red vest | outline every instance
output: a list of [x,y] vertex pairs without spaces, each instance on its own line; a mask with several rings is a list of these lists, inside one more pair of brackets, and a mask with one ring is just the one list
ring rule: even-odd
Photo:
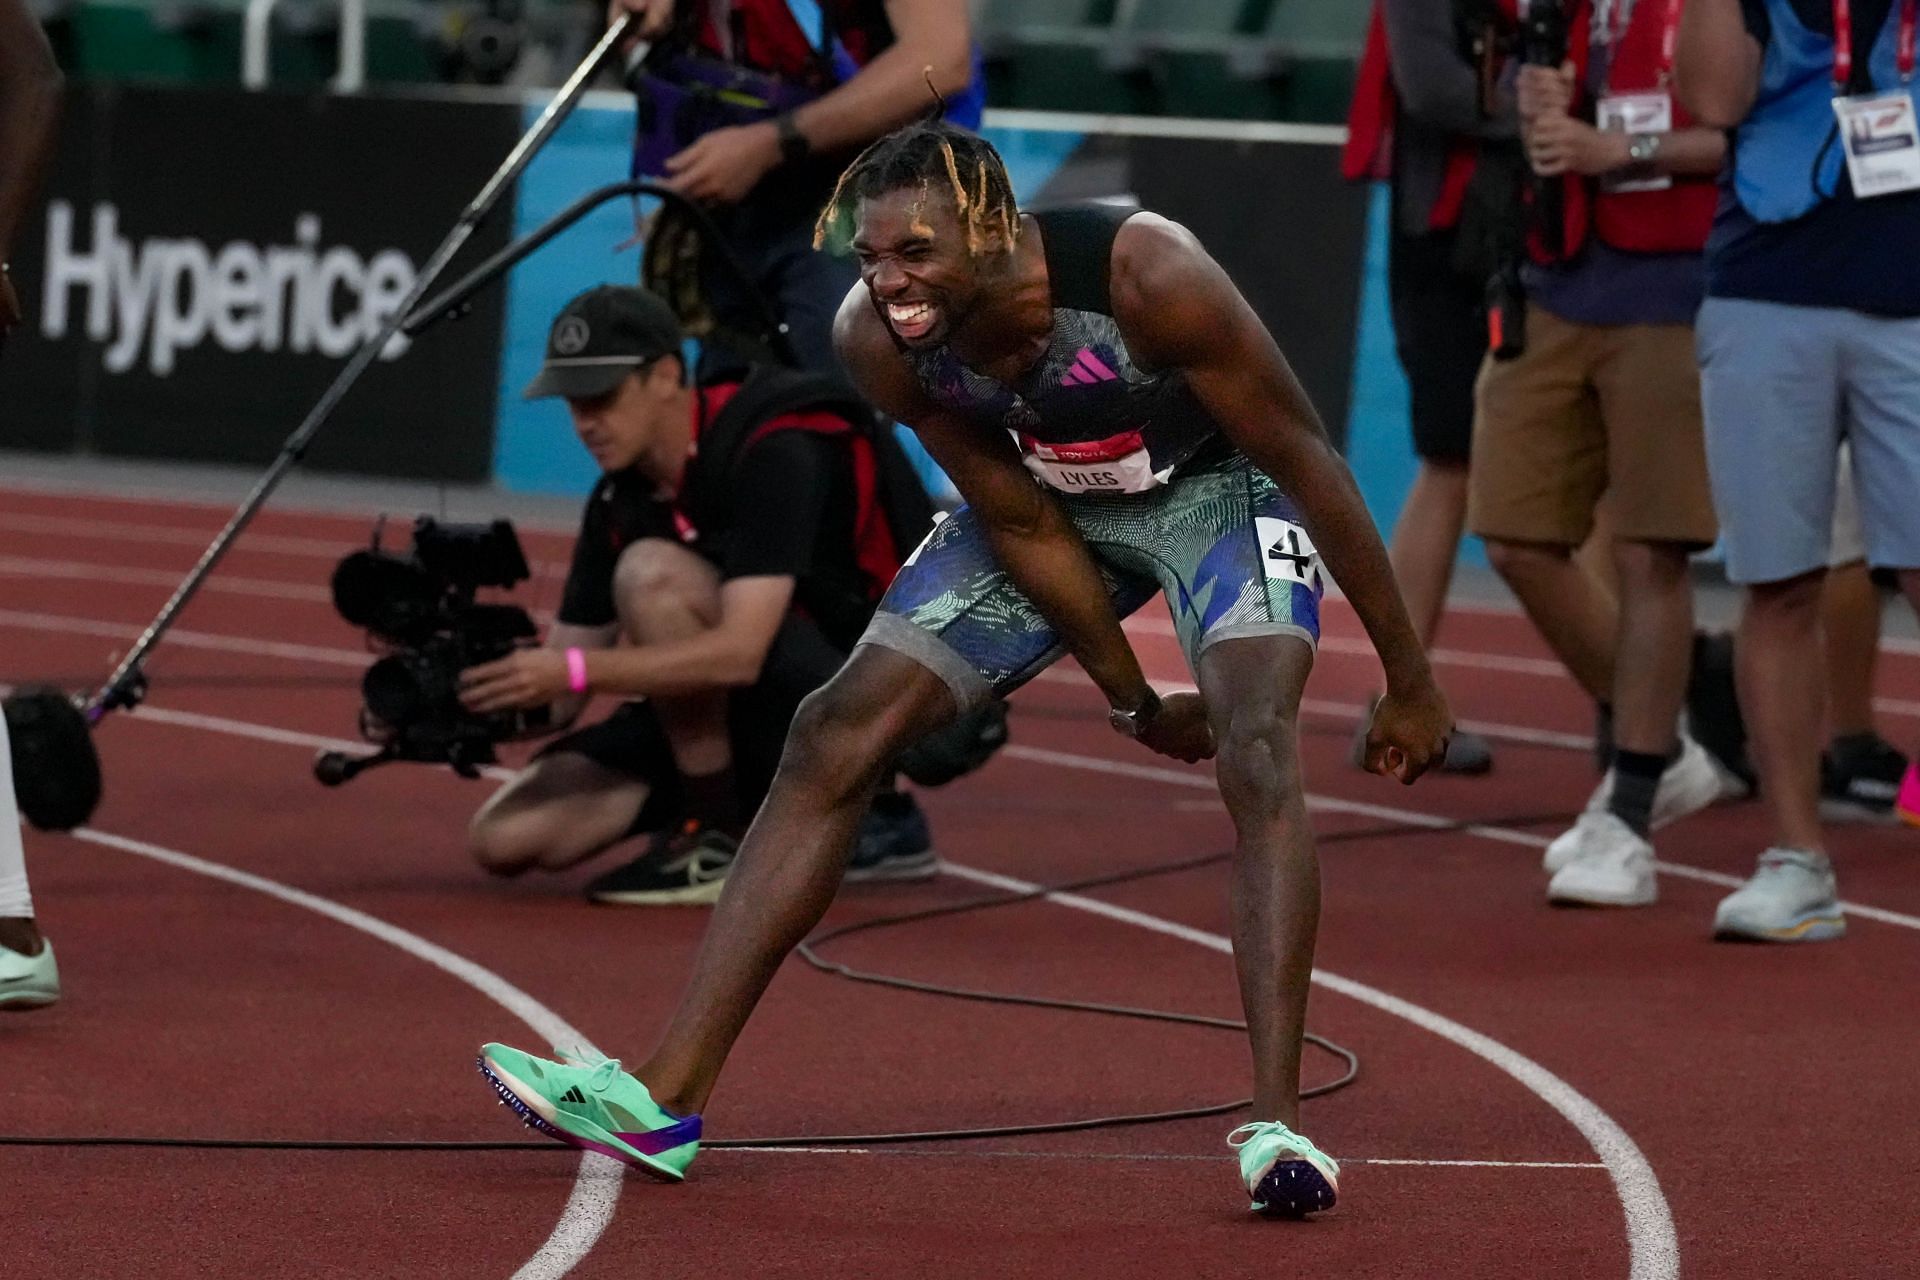
[[[1676,175],[1671,186],[1661,191],[1610,193],[1600,191],[1596,181],[1578,174],[1564,178],[1565,242],[1569,259],[1578,253],[1590,232],[1613,249],[1643,253],[1701,252],[1704,248],[1718,201],[1717,181],[1713,175]],[[1662,47],[1669,0],[1635,0],[1629,24],[1614,52],[1607,83],[1609,93],[1621,94],[1671,89],[1662,82]],[[1590,5],[1577,4],[1570,18],[1570,56],[1576,68],[1576,84],[1586,85],[1589,52]],[[1674,130],[1693,127],[1696,122],[1675,99],[1672,116]]]
[[[1375,0],[1366,42],[1358,68],[1348,121],[1348,135],[1342,155],[1342,175],[1349,181],[1385,180],[1391,177],[1393,138],[1399,104],[1393,83],[1381,1]],[[1450,229],[1458,223],[1479,155],[1478,140],[1461,135],[1451,141],[1441,190],[1428,222],[1433,230]]]

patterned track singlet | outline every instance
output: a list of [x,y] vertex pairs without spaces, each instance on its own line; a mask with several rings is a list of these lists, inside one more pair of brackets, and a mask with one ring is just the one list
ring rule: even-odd
[[[1190,665],[1213,642],[1243,636],[1287,634],[1316,645],[1324,572],[1293,506],[1266,475],[1230,445],[1179,374],[1147,371],[1134,363],[1112,313],[1109,279],[1113,240],[1130,211],[1098,206],[1037,213],[1054,305],[1054,333],[1048,352],[1013,386],[964,367],[946,346],[904,353],[932,398],[988,429],[1012,432],[1031,472],[1050,489],[1094,553],[1119,616],[1132,614],[1157,592],[1165,593]],[[862,641],[900,651],[943,677],[963,709],[1015,689],[1064,653],[1056,632],[994,562],[978,520],[965,506],[934,530],[901,570]]]

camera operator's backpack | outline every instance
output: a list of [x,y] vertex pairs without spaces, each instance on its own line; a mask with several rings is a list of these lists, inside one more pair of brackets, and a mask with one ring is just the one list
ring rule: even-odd
[[[686,490],[696,505],[687,513],[697,528],[713,522],[706,509],[725,492],[725,478],[746,446],[779,430],[806,430],[825,435],[848,436],[858,504],[855,519],[856,561],[867,578],[871,598],[877,602],[910,553],[934,525],[934,506],[893,431],[843,380],[826,375],[765,365],[755,366],[727,403],[700,431]],[[831,414],[834,425],[773,421],[781,416],[805,412]]]

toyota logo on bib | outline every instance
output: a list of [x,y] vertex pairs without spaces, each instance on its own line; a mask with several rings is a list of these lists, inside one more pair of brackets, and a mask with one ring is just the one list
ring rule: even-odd
[[570,316],[561,320],[554,331],[552,343],[554,353],[561,356],[573,356],[584,350],[590,340],[590,329],[585,320],[577,316]]

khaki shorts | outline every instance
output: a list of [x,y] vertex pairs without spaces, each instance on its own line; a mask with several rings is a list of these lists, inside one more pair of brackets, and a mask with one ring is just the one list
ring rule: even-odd
[[1514,361],[1485,360],[1478,380],[1469,488],[1468,528],[1485,539],[1573,546],[1583,543],[1592,528],[1595,504],[1606,492],[1619,539],[1706,547],[1718,536],[1704,449],[1699,377],[1691,327],[1676,325],[1595,326],[1571,323],[1534,304],[1526,317],[1526,351]]

